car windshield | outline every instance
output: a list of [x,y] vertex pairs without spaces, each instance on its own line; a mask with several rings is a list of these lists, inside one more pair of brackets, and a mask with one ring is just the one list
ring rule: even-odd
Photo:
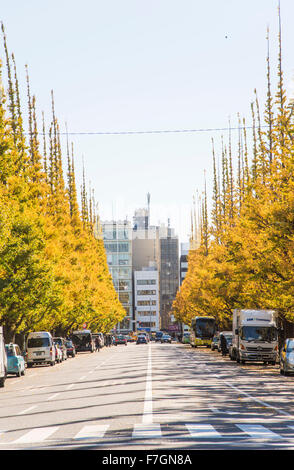
[[60,338],[54,338],[54,342],[57,344],[62,345],[62,339]]
[[73,347],[73,345],[71,341],[67,341],[66,344],[67,347]]
[[213,319],[199,319],[199,317],[196,321],[196,332],[197,336],[202,337],[212,337],[214,333],[215,329],[215,320]]
[[241,328],[241,332],[240,337],[242,340],[251,341],[256,341],[256,342],[260,341],[271,342],[276,340],[277,338],[277,329],[273,327],[269,327],[249,326],[245,326]]
[[9,346],[5,346],[6,352],[8,357],[12,357],[15,356],[14,351],[14,349],[13,348]]
[[294,341],[288,341],[287,350],[287,352],[293,352],[294,350]]
[[48,347],[50,346],[50,342],[48,337],[33,337],[28,339],[28,348]]

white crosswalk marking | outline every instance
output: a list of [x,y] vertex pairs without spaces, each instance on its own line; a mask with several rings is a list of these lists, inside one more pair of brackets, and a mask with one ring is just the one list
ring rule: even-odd
[[133,439],[145,439],[160,438],[162,437],[160,424],[152,423],[150,424],[146,423],[141,423],[139,424],[135,424],[134,427],[133,433],[132,435]]
[[186,424],[186,428],[187,428],[192,438],[200,439],[207,438],[221,438],[223,437],[219,432],[215,430],[213,426],[209,424],[204,424],[198,423],[200,424]]
[[110,425],[87,425],[82,428],[74,438],[75,439],[86,439],[99,438],[103,438],[109,426]]
[[236,424],[237,427],[247,434],[256,439],[283,439],[280,435],[273,432],[261,425],[250,425]]
[[41,442],[43,441],[51,435],[58,430],[59,427],[46,427],[42,428],[37,428],[30,431],[22,436],[18,439],[13,442],[14,444],[25,443],[32,443]]
[[[216,440],[225,439],[236,439],[243,440],[249,436],[251,439],[271,441],[284,440],[289,440],[289,434],[285,437],[282,436],[261,425],[239,424],[235,424],[236,428],[236,432],[232,432],[232,426],[228,427],[229,435],[225,432],[219,433],[212,424],[204,423],[195,423],[191,422],[181,426],[189,432],[173,435],[175,439],[192,439],[199,440],[199,444],[204,438],[212,443]],[[13,441],[5,442],[8,430],[0,430],[0,445],[11,445],[41,443],[47,439],[62,427],[59,426],[49,426],[32,429]],[[71,439],[78,441],[96,439],[103,439],[107,431],[109,431],[110,425],[93,424],[83,426],[74,437],[59,433],[58,437],[54,436],[54,441],[58,440],[61,442],[65,439]],[[161,424],[157,423],[141,423],[134,424],[132,435],[128,435],[130,439],[144,439],[148,440],[164,438],[164,433],[162,433]],[[170,427],[167,432],[167,436],[170,440],[169,432],[172,430]],[[294,429],[294,426],[289,425],[284,428]],[[111,439],[111,432],[109,432],[109,439]],[[173,421],[175,421],[175,416],[173,415]],[[51,446],[52,441],[48,441]],[[294,438],[291,435],[290,440]]]

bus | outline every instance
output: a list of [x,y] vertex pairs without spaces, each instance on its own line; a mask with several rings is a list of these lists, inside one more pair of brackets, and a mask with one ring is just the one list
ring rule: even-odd
[[91,331],[86,329],[82,330],[72,331],[71,339],[73,343],[75,346],[76,352],[82,352],[87,351],[94,352],[95,349],[94,344],[94,339],[93,339]]
[[203,346],[210,347],[212,339],[215,333],[215,329],[216,327],[215,322],[215,318],[211,316],[197,316],[192,319],[191,325],[190,336],[190,343],[191,347]]

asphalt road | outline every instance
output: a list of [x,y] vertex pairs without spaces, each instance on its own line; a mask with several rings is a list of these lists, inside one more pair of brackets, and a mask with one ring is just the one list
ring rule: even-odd
[[293,377],[280,376],[278,366],[265,366],[261,364],[248,364],[242,366],[206,348],[191,349],[188,345],[151,343],[147,345],[128,344],[110,348],[104,348],[98,353],[81,353],[54,367],[39,366],[27,370],[25,376],[20,378],[9,376],[4,388],[0,390],[0,449],[146,449],[294,449]]

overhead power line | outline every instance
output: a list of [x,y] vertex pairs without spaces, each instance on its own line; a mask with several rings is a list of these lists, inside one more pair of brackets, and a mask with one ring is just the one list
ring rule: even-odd
[[[90,132],[92,131],[84,132],[60,132],[60,135],[66,135],[70,136],[79,135],[131,135],[154,134],[160,134],[183,133],[193,133],[202,132],[225,131],[230,131],[246,129],[253,129],[253,126],[241,126],[239,127],[210,128],[186,129],[176,129],[154,130],[146,130],[138,131],[140,130],[124,131],[96,131]],[[45,135],[41,132],[39,132],[40,135]],[[269,126],[260,126],[263,128]]]

